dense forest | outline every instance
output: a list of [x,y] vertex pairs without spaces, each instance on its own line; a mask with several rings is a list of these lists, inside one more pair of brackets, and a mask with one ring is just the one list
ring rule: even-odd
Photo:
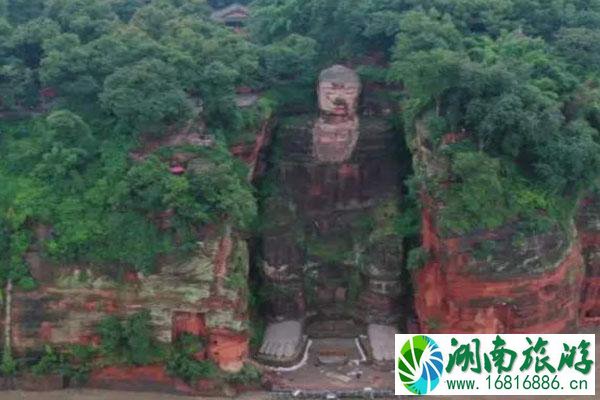
[[[317,70],[337,62],[355,67],[365,82],[392,87],[398,106],[390,117],[410,145],[417,120],[426,122],[431,143],[438,143],[447,132],[466,133],[473,139],[448,149],[453,174],[445,179],[460,183],[447,191],[436,190],[443,182],[427,182],[427,188],[445,204],[440,218],[444,234],[464,234],[479,228],[493,229],[518,218],[527,231],[538,232],[569,223],[581,193],[594,190],[600,177],[600,0],[256,0],[250,4],[251,17],[241,34],[210,19],[211,9],[230,5],[232,1],[206,0],[0,0],[0,277],[27,291],[36,288],[24,256],[33,239],[36,225],[52,226],[52,233],[43,244],[45,256],[60,263],[91,263],[105,266],[130,265],[141,271],[152,271],[160,254],[187,255],[197,240],[198,229],[206,224],[227,222],[249,235],[257,226],[257,200],[261,195],[247,182],[248,168],[228,153],[229,144],[256,128],[258,119],[313,107]],[[174,175],[158,153],[135,162],[130,155],[146,141],[192,126],[212,136],[217,144],[197,151],[206,166],[182,175]],[[263,96],[252,108],[240,109],[235,102],[236,88],[249,87]],[[154,217],[165,210],[174,210],[173,227],[167,230],[157,228]],[[427,178],[417,167],[408,187],[417,208],[416,193]],[[416,232],[414,218],[404,215],[397,225],[404,235]]]

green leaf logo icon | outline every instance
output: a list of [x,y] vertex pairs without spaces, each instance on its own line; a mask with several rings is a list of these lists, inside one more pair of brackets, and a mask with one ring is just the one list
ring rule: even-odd
[[398,362],[399,378],[406,388],[412,393],[420,395],[429,393],[436,388],[440,381],[443,371],[443,355],[436,342],[426,336],[415,336],[404,344],[400,352],[397,362]]

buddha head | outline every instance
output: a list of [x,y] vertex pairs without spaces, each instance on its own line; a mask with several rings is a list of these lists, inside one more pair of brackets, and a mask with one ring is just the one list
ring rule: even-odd
[[358,100],[361,89],[361,84],[357,73],[353,70],[341,65],[335,65],[322,71],[319,77],[318,95],[320,111],[327,115],[352,117],[356,115]]

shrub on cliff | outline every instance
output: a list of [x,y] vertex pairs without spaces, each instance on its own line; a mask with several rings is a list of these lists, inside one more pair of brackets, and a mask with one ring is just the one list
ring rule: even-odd
[[542,188],[528,184],[517,171],[504,167],[499,160],[478,152],[460,152],[452,155],[452,183],[449,189],[442,194],[444,205],[440,217],[442,232],[446,234],[464,234],[477,229],[495,229],[510,221],[525,224],[533,232],[545,231],[561,221],[566,229],[569,220],[562,215],[560,197]]
[[198,337],[186,334],[178,338],[170,350],[167,356],[166,367],[168,373],[178,377],[189,383],[201,378],[215,378],[218,374],[218,369],[214,362],[207,360],[198,360],[199,355],[204,353],[204,342]]
[[27,223],[40,199],[38,191],[30,187],[27,179],[10,180],[0,174],[0,211],[0,281],[2,298],[5,299],[8,294],[4,292],[7,282],[11,282],[21,289],[30,290],[37,286],[30,274],[25,259],[25,255],[31,243],[31,235]]
[[147,365],[155,362],[159,360],[161,356],[161,351],[159,347],[155,342],[152,333],[152,327],[150,321],[150,315],[148,311],[143,311],[122,319],[112,316],[107,317],[101,321],[97,328],[101,339],[100,350],[101,354],[113,362],[119,362],[134,365]]
[[[110,136],[108,140],[101,140],[101,132],[92,128],[79,116],[64,109],[29,123],[4,124],[0,148],[0,181],[5,189],[0,196],[0,213],[9,213],[15,225],[13,239],[26,238],[25,252],[29,244],[36,243],[44,250],[44,255],[60,262],[88,262],[107,267],[126,264],[142,271],[152,271],[158,255],[178,251],[184,255],[197,243],[197,232],[204,224],[229,222],[237,229],[248,229],[256,215],[256,203],[247,180],[247,169],[233,158],[224,147],[202,149],[193,163],[197,166],[181,176],[173,175],[164,161],[177,151],[199,151],[195,149],[164,149],[142,162],[133,162],[128,154],[134,143],[130,138]],[[160,230],[154,220],[167,210],[173,210],[172,228]],[[38,222],[51,227],[51,234],[37,238],[30,230]]]
[[74,381],[78,383],[82,383],[86,381],[92,369],[92,361],[97,352],[93,348],[88,346],[74,345],[62,350],[46,345],[42,357],[31,368],[31,372],[35,375],[41,376],[52,374],[58,374]]
[[241,371],[237,373],[233,374],[229,374],[225,377],[228,382],[234,384],[243,385],[256,384],[260,383],[262,375],[261,371],[255,366],[251,364],[245,364]]
[[408,253],[407,258],[407,270],[414,271],[420,269],[426,265],[429,259],[429,255],[426,250],[421,247],[411,249]]

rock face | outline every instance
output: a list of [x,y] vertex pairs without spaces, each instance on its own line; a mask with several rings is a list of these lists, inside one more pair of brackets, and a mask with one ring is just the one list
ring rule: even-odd
[[[494,230],[480,230],[465,236],[443,236],[438,226],[438,214],[443,206],[423,190],[422,199],[422,247],[428,258],[425,265],[414,274],[415,298],[415,309],[419,322],[419,332],[531,333],[535,332],[554,333],[571,331],[578,328],[582,290],[585,272],[581,246],[574,228],[570,233],[557,227],[544,234],[525,235],[520,231],[518,220]],[[429,178],[443,176],[449,165],[442,152],[426,140],[423,125],[417,124],[417,133],[414,145],[415,163],[422,173]],[[593,291],[593,268],[588,256],[587,290]],[[441,146],[466,139],[458,135],[448,135],[441,140]],[[593,292],[586,301],[591,308],[599,310]],[[583,243],[588,250],[593,239],[584,239]]]
[[[429,244],[427,249],[430,253],[430,259],[416,275],[416,288],[415,307],[420,323],[420,331],[425,332],[527,333],[532,332],[554,333],[570,331],[577,326],[581,287],[583,276],[583,262],[579,245],[575,243],[559,256],[558,260],[548,265],[546,272],[537,273],[513,272],[525,269],[528,259],[515,257],[507,267],[506,274],[482,274],[480,268],[484,270],[493,265],[493,261],[474,259],[475,242],[468,238],[457,238],[439,239]],[[545,238],[531,237],[525,246],[536,246]],[[495,236],[500,241],[511,241],[511,236],[505,237]],[[429,232],[430,237],[436,237],[437,232]],[[498,232],[487,232],[492,238]]]
[[249,168],[249,177],[250,181],[253,181],[260,176],[263,175],[266,169],[267,150],[271,144],[273,128],[272,125],[273,121],[270,119],[262,122],[258,133],[251,142],[237,143],[230,148],[231,153],[237,158],[243,161]]
[[357,112],[360,83],[355,72],[340,66],[335,66],[320,75],[319,92],[320,116],[303,115],[282,120],[277,130],[270,172],[266,175],[273,189],[263,205],[265,220],[262,241],[262,268],[270,306],[270,317],[275,320],[301,320],[308,316],[309,322],[328,322],[327,329],[322,325],[316,331],[353,335],[346,324],[331,322],[348,319],[358,322],[389,324],[399,321],[400,274],[402,263],[402,240],[393,232],[393,217],[397,215],[402,173],[397,157],[396,135],[382,117],[358,118]]
[[585,276],[582,294],[581,313],[581,320],[584,325],[600,325],[600,198],[597,194],[588,196],[582,201],[577,219],[577,222],[585,264]]
[[210,233],[198,246],[195,256],[185,262],[165,261],[156,274],[144,276],[128,272],[122,282],[93,268],[58,268],[54,266],[46,266],[43,271],[56,271],[48,276],[36,276],[41,285],[35,292],[15,292],[13,302],[13,345],[16,351],[23,353],[30,349],[41,349],[45,343],[59,346],[76,343],[91,344],[99,342],[94,328],[100,320],[109,315],[126,315],[144,309],[150,311],[157,339],[169,343],[183,333],[189,333],[203,337],[207,342],[209,357],[223,369],[233,371],[239,370],[248,354],[247,309],[247,290],[233,285],[229,280],[232,275],[239,274],[246,278],[248,271],[248,250],[245,242],[225,229],[225,233]]

